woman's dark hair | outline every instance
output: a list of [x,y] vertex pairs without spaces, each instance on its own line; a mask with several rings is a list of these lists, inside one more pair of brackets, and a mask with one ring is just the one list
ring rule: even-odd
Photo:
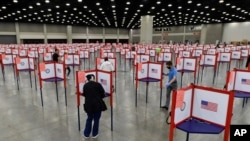
[[169,61],[165,63],[167,64],[165,65],[172,66],[172,62],[170,61]]
[[95,79],[95,75],[91,74],[90,74],[86,76],[86,77],[89,82],[91,78]]

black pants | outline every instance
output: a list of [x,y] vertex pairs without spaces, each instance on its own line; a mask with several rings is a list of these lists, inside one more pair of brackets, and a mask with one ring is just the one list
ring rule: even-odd
[[67,71],[67,76],[69,76],[71,71],[70,67],[68,66],[67,65],[66,69],[68,72]]

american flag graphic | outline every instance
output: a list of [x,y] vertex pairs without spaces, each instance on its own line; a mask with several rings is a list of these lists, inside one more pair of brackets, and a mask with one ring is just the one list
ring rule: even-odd
[[212,59],[211,58],[207,58],[207,61],[212,61]]
[[59,68],[57,68],[57,71],[58,73],[62,73],[62,70]]
[[188,66],[192,66],[192,63],[191,62],[187,62],[186,65]]
[[142,58],[143,61],[147,61],[147,59],[146,58]]
[[222,58],[227,58],[227,56],[222,56]]
[[239,55],[234,53],[233,56],[237,56]]
[[205,100],[201,100],[201,108],[207,110],[215,112],[217,112],[218,108],[218,104],[216,103],[210,102]]
[[103,79],[100,79],[102,85],[107,85],[107,80]]
[[241,79],[241,84],[250,85],[250,79]]
[[151,69],[151,72],[154,73],[158,73],[158,70],[156,69]]

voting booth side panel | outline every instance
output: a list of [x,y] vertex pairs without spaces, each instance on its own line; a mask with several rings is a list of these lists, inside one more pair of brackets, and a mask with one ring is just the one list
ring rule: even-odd
[[192,58],[184,58],[184,61],[183,66],[184,64],[183,69],[185,70],[194,71],[195,73],[196,69],[196,59]]
[[[173,98],[172,111],[174,111],[173,115],[174,116],[170,117],[174,119],[171,119],[171,125],[172,123],[176,126],[178,124],[191,117],[192,101],[193,86],[191,85],[186,88],[180,89],[176,91],[175,91],[175,96]],[[184,93],[182,96],[180,93],[176,92],[181,90],[182,91],[184,91]],[[177,105],[180,104],[181,102],[181,105]]]
[[97,74],[98,77],[97,82],[99,82],[103,87],[106,93],[111,94],[111,88],[112,84],[110,83],[112,83],[111,76],[111,72],[108,72],[98,71]]
[[20,63],[15,65],[17,65],[17,70],[20,70],[29,69],[29,62],[28,64],[29,58],[20,58]]
[[192,115],[196,118],[211,123],[225,127],[228,113],[229,94],[225,90],[222,94],[222,91],[215,91],[215,89],[209,88],[196,88],[195,86],[194,90],[193,105],[193,111]]
[[234,90],[238,91],[245,92],[249,93],[250,96],[250,73],[249,71],[245,71],[237,70],[236,72],[235,81],[235,85]]
[[142,67],[141,65],[141,71],[140,68],[136,67],[138,68],[137,71],[137,79],[139,80],[145,78],[149,77],[148,76],[148,65],[150,64],[146,63],[141,63]]
[[64,74],[65,76],[64,70],[65,72],[64,65],[60,63],[55,63],[55,67],[56,71],[55,69],[56,74],[55,72],[57,78],[65,79],[63,78],[65,77]]
[[148,77],[151,78],[159,80],[163,79],[162,78],[162,64],[150,63],[149,64]]
[[177,71],[182,70],[183,70],[184,64],[184,58],[178,58],[180,57],[176,58],[176,69]]
[[54,63],[47,63],[49,64],[45,64],[45,70],[40,72],[41,74],[41,79],[43,80],[44,79],[55,78],[56,77],[55,74],[55,70]]

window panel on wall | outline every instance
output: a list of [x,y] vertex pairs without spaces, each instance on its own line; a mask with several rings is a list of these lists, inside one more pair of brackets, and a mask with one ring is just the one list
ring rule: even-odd
[[16,36],[14,35],[0,35],[0,44],[16,44],[17,43],[16,38]]
[[44,39],[23,39],[23,44],[43,44],[44,43]]
[[72,43],[86,43],[86,39],[72,39]]
[[119,39],[119,43],[128,43],[130,41],[127,39]]
[[88,31],[89,29],[89,34],[103,34],[103,28],[97,27],[89,27]]
[[14,23],[0,23],[0,31],[3,32],[16,32],[15,25]]
[[119,29],[119,34],[122,35],[128,35],[129,34],[129,30],[125,29]]
[[115,28],[105,28],[105,34],[117,34],[117,29]]
[[161,34],[162,33],[162,29],[164,29],[160,27],[158,28],[154,28],[153,30],[153,34]]
[[67,39],[48,39],[48,43],[67,43]]
[[47,29],[47,33],[67,33],[67,30],[65,25],[46,25]]
[[41,24],[37,24],[23,23],[19,23],[19,31],[22,32],[38,32],[43,33],[44,32],[43,25]]
[[85,34],[86,32],[86,27],[78,26],[72,26],[72,33],[81,33]]
[[173,27],[163,27],[163,32],[172,33],[183,33],[184,31],[184,26],[175,26]]
[[101,39],[89,39],[89,43],[102,43],[103,40]]
[[105,43],[117,43],[117,40],[115,39],[105,39]]

